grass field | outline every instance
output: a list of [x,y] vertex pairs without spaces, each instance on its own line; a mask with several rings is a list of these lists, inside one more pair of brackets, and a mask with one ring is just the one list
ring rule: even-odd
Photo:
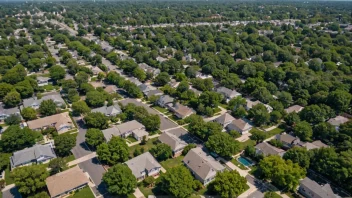
[[5,171],[5,179],[6,185],[9,185],[14,183],[14,181],[11,177],[11,172],[9,168],[8,167]]
[[71,194],[70,198],[95,198],[94,194],[93,193],[89,187],[88,186],[84,187],[84,188],[77,191],[72,195]]
[[182,161],[184,157],[185,156],[180,156],[178,157],[169,159],[161,162],[162,167],[163,167],[167,170],[168,170],[174,167],[182,165]]
[[162,113],[165,113],[169,111],[165,108],[163,108],[158,106],[154,106],[152,107]]
[[150,150],[154,145],[153,144],[154,139],[150,139],[150,141],[149,139],[145,145],[138,145],[140,144],[130,147],[129,148],[129,156],[133,157],[133,155],[134,151],[138,149],[141,150],[139,149],[144,148],[144,152],[146,152]]

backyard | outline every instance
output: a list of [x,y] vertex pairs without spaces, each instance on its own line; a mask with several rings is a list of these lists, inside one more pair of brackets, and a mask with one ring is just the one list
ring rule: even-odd
[[88,186],[85,187],[75,192],[73,195],[69,196],[69,198],[93,198],[95,197],[91,190]]
[[160,162],[160,163],[164,169],[165,168],[167,170],[168,170],[174,167],[179,166],[183,164],[182,159],[183,161],[184,156],[179,156],[179,157],[167,159],[167,160]]
[[144,151],[140,153],[143,153],[148,151],[154,146],[153,141],[157,140],[155,139],[150,139],[145,143],[147,144],[141,145],[140,144],[130,147],[129,148],[129,156],[133,157],[133,155],[136,150],[140,150],[140,151],[144,149]]

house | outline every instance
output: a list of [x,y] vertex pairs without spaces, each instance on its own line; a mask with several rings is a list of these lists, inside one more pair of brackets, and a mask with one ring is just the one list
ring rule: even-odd
[[190,150],[185,157],[184,156],[183,162],[188,169],[193,173],[196,179],[200,181],[203,185],[207,185],[208,184],[215,179],[217,172],[221,172],[225,170],[225,167],[222,165],[211,156],[207,154],[199,147]]
[[174,99],[168,95],[164,95],[160,96],[160,97],[157,102],[158,105],[162,107],[166,107],[167,104],[173,103]]
[[229,114],[230,113],[226,113],[222,115],[213,120],[213,122],[217,122],[218,123],[225,128],[228,124],[229,124],[234,120],[236,119]]
[[300,139],[298,137],[294,137],[288,134],[284,133],[282,134],[280,134],[276,135],[276,139],[281,142],[282,142],[284,147],[289,148],[291,148],[299,143],[300,143]]
[[144,72],[153,74],[153,77],[156,76],[161,72],[160,69],[154,68],[150,66],[145,63],[141,63],[137,65],[140,67],[138,68],[141,68]]
[[26,99],[23,100],[23,107],[30,107],[34,109],[38,109],[39,108],[41,103],[46,100],[53,100],[57,107],[61,107],[66,106],[66,105],[60,94],[56,92],[51,93],[43,96],[39,99],[36,97],[34,97]]
[[149,152],[144,153],[125,162],[125,163],[131,170],[133,175],[136,177],[137,181],[140,181],[149,176],[153,177],[158,176],[162,167],[161,166],[157,161]]
[[225,87],[219,87],[216,91],[224,96],[227,100],[232,100],[230,99],[243,95],[239,93],[235,90],[232,90]]
[[192,87],[189,89],[189,90],[195,93],[195,95],[199,97],[202,93],[202,91],[200,91]]
[[298,113],[304,109],[305,108],[299,105],[294,105],[292,106],[291,106],[285,109],[286,113],[289,113],[287,114],[294,112]]
[[104,91],[110,94],[115,93],[117,93],[118,89],[116,85],[109,85],[105,87]]
[[248,111],[249,110],[253,107],[259,104],[263,104],[266,108],[269,113],[271,113],[273,110],[273,108],[269,105],[261,103],[259,100],[253,101],[252,101],[248,99],[246,99],[246,103],[247,102],[245,106],[245,109]]
[[[198,71],[196,73],[196,78],[200,78],[204,80],[204,79],[211,78],[213,77],[210,75],[204,74]],[[214,86],[215,88],[215,85]]]
[[144,136],[148,136],[148,134],[145,130],[145,126],[135,120],[133,120],[124,123],[102,131],[105,139],[108,143],[112,137],[115,136],[125,138],[131,135],[136,139],[136,140],[141,141]]
[[308,150],[323,148],[328,148],[329,146],[323,143],[319,140],[312,142],[300,142],[296,145],[298,146],[306,148]]
[[242,119],[241,118],[239,119],[235,119],[230,122],[226,127],[226,129],[230,131],[233,130],[237,131],[243,135],[244,134],[250,133],[248,132],[254,127]]
[[41,130],[48,127],[55,127],[59,135],[66,132],[70,130],[75,127],[74,126],[73,123],[70,117],[68,112],[63,112],[65,113],[57,114],[45,117],[30,121],[27,122],[29,128],[33,130]]
[[307,177],[300,181],[300,185],[298,190],[304,197],[311,198],[335,198],[340,197],[333,193],[331,186],[329,184],[321,185],[320,185],[314,181]]
[[20,117],[22,121],[22,115],[21,117],[20,109],[18,107],[8,108],[4,108],[4,106],[0,104],[0,120],[2,120],[2,121],[6,119],[8,117],[12,115],[16,115]]
[[349,121],[349,119],[345,117],[341,116],[337,116],[334,118],[332,118],[327,121],[329,123],[334,126],[335,126],[336,130],[339,130],[339,127],[340,125],[345,123]]
[[44,77],[38,76],[37,79],[37,83],[39,87],[42,86],[48,85],[49,83],[50,78],[48,77]]
[[105,86],[105,84],[103,82],[99,81],[92,81],[88,83],[93,86],[95,89],[100,87],[104,88]]
[[157,89],[153,90],[152,90],[148,92],[145,94],[147,98],[151,97],[152,96],[159,96],[163,95],[163,92],[161,90]]
[[179,103],[174,103],[176,104],[170,103],[168,105],[167,103],[167,108],[171,111],[175,113],[175,114],[178,118],[183,119],[189,116],[195,112],[190,108]]
[[182,140],[178,137],[168,132],[165,132],[161,134],[158,139],[159,139],[159,141],[166,144],[170,146],[173,152],[173,156],[176,157],[182,154],[183,149],[188,145],[185,141]]
[[122,113],[122,111],[119,105],[117,104],[116,104],[109,106],[105,106],[93,109],[92,108],[92,112],[98,112],[102,113],[106,116],[115,116],[121,113]]
[[86,186],[89,182],[89,178],[87,174],[83,172],[84,171],[79,168],[79,166],[74,166],[74,167],[64,171],[51,176],[46,179],[46,183],[48,191],[49,191],[50,197],[54,198],[59,197],[64,197],[68,195],[72,192],[76,190],[81,189]]
[[137,78],[129,78],[129,81],[134,84],[138,86],[142,84]]
[[156,60],[161,63],[168,60],[167,58],[164,58],[160,56],[156,57]]
[[146,95],[149,91],[156,90],[156,88],[150,85],[145,84],[141,84],[138,86],[141,91]]
[[266,142],[263,142],[255,146],[257,156],[258,155],[262,155],[266,156],[271,155],[278,155],[282,157],[284,155],[285,151],[281,149],[275,147]]
[[92,71],[93,75],[97,75],[102,72],[103,73],[104,73],[99,67],[90,65],[88,65],[84,67],[91,69],[90,70]]
[[34,163],[35,164],[39,164],[48,162],[52,159],[56,158],[56,155],[53,148],[53,146],[50,142],[50,144],[42,145],[38,144],[33,146],[29,148],[26,148],[22,150],[14,152],[12,156],[10,158],[11,169],[13,169],[20,166],[26,166]]

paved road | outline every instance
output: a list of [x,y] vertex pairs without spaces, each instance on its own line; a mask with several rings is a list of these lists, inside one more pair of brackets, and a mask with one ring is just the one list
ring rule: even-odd
[[87,129],[81,119],[77,117],[74,117],[75,120],[78,126],[79,130],[78,134],[76,138],[76,145],[71,151],[75,157],[77,159],[92,153],[88,147],[85,142],[85,136]]
[[152,114],[156,114],[159,115],[161,123],[160,125],[160,129],[161,131],[172,128],[178,127],[179,126],[168,119],[158,113],[158,112],[151,108],[147,105],[143,103],[138,101],[135,99],[126,99],[121,101],[120,101],[123,105],[127,105],[128,103],[132,103],[137,105],[138,106],[143,106],[148,112]]

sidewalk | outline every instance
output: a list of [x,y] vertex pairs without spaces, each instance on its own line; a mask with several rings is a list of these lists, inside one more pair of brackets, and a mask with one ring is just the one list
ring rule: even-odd
[[134,190],[136,191],[132,194],[137,198],[145,198],[145,197],[141,191],[140,191],[138,187]]
[[67,165],[68,167],[73,166],[80,163],[91,159],[96,157],[97,156],[96,153],[97,152],[93,152],[93,153],[87,155],[80,158],[79,158],[67,163]]

